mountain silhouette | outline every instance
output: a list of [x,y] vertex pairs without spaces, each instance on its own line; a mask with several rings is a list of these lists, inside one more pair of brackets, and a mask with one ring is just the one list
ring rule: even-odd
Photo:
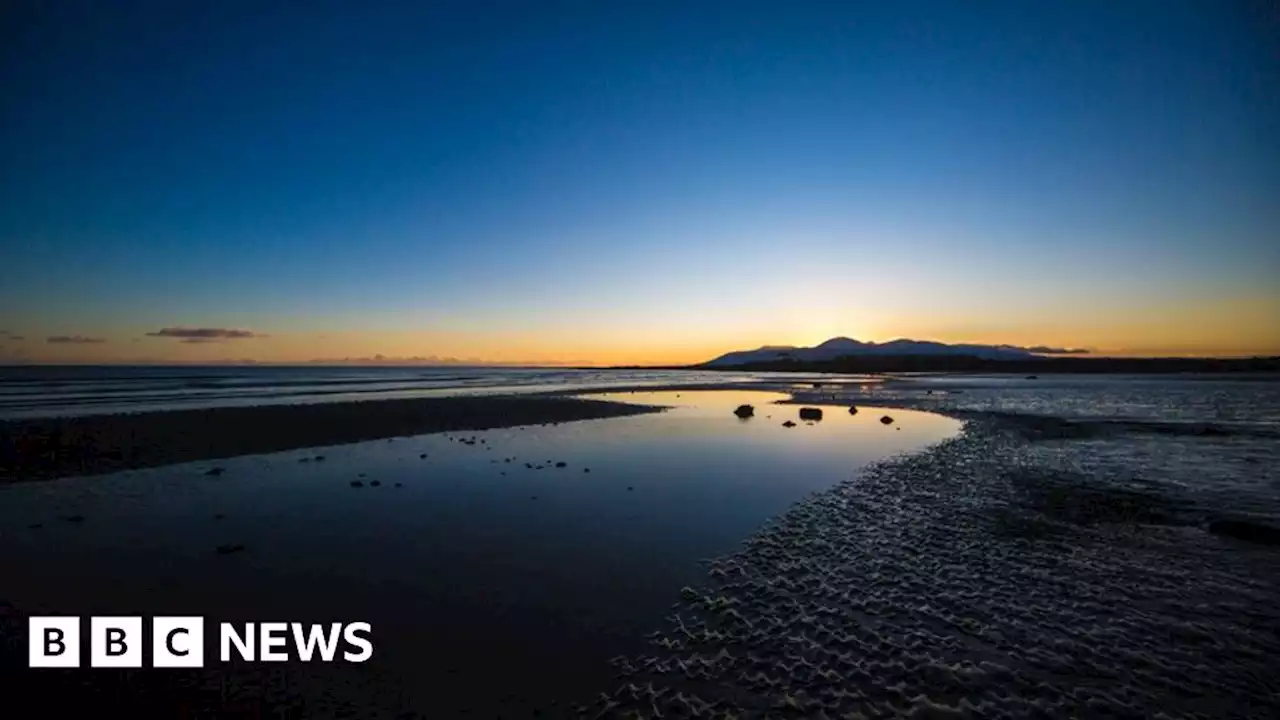
[[865,342],[845,337],[835,337],[813,347],[777,346],[765,346],[757,349],[729,352],[703,364],[704,367],[728,367],[742,365],[778,362],[824,362],[851,356],[928,356],[949,355],[964,356],[989,360],[1027,360],[1049,355],[1084,354],[1084,350],[1038,346],[1029,348],[1010,345],[953,344],[907,339],[898,339],[883,343]]

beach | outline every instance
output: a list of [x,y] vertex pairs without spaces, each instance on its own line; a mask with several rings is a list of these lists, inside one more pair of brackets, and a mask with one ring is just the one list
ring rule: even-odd
[[[98,677],[86,699],[125,692],[153,710],[175,696],[209,698],[230,681],[239,702],[292,710],[284,716],[420,717],[1072,717],[1272,717],[1280,708],[1270,666],[1280,647],[1280,550],[1209,531],[1224,517],[1276,524],[1278,444],[1275,382],[1120,379],[831,378],[815,382],[735,381],[716,391],[705,385],[512,397],[398,401],[191,411],[224,432],[258,448],[247,455],[172,454],[173,464],[4,486],[0,530],[16,612],[200,613],[210,617],[372,618],[392,636],[372,667],[207,668],[201,675]],[[131,435],[184,426],[151,418]],[[325,433],[289,427],[311,412]],[[131,416],[99,416],[97,427],[117,428]],[[821,409],[821,419],[804,419],[801,408]]]
[[[1007,380],[984,386],[943,380],[937,384],[899,384],[856,399],[864,411],[921,406],[966,419],[963,434],[921,454],[886,462],[798,506],[750,539],[743,550],[714,562],[703,584],[687,589],[650,652],[616,661],[625,681],[585,712],[755,717],[1271,717],[1280,711],[1274,667],[1280,648],[1280,554],[1275,547],[1214,536],[1205,530],[1215,517],[1235,515],[1276,527],[1280,435],[1273,419],[1275,387],[1262,384],[1223,402],[1211,423],[1190,404],[1171,405],[1167,386],[1130,399],[1121,414],[1080,409],[1081,392],[1060,393],[1056,417],[1024,411],[1054,409],[1050,399],[1010,391]],[[843,397],[816,390],[796,396],[797,403]],[[1189,383],[1172,390],[1203,398],[1209,394]],[[995,409],[1021,397],[1024,413]]]

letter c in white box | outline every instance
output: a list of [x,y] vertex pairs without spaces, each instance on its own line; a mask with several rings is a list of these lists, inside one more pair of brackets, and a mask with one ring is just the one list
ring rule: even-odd
[[186,668],[203,667],[204,651],[204,618],[191,616],[183,617],[154,617],[152,623],[152,650],[153,666],[160,668]]

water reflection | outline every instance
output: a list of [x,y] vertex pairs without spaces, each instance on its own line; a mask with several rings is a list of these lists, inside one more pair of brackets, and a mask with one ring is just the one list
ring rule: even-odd
[[[732,551],[750,532],[803,496],[844,480],[865,463],[936,442],[959,429],[955,421],[923,413],[894,410],[895,426],[882,426],[879,410],[850,415],[846,406],[826,406],[821,422],[799,421],[799,405],[773,405],[783,394],[736,391],[603,393],[592,397],[670,406],[662,414],[452,435],[435,435],[217,461],[228,471],[215,479],[203,475],[212,462],[0,488],[0,556],[5,559],[6,600],[53,614],[202,614],[212,619],[372,621],[376,650],[374,662],[346,673],[385,671],[406,683],[404,701],[441,712],[523,712],[557,699],[588,695],[611,678],[606,658],[638,649],[683,585],[700,579],[698,560]],[[755,405],[755,417],[742,421],[731,412],[742,403]],[[243,544],[246,551],[222,557],[213,550],[223,544]],[[323,453],[325,462],[299,463],[299,459]],[[86,518],[78,524],[59,519],[70,514]]]

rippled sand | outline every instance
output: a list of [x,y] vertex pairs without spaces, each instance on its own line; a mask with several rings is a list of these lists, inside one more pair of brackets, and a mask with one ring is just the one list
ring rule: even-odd
[[[1210,536],[1199,522],[1222,502],[1268,509],[1276,471],[1260,469],[1243,481],[1191,483],[1179,464],[1197,452],[1220,453],[1232,441],[1241,467],[1246,456],[1274,452],[1275,440],[1264,433],[1245,440],[1149,430],[1101,439],[1093,431],[1043,432],[1035,421],[983,413],[970,405],[965,435],[921,455],[891,461],[800,504],[749,540],[741,552],[712,562],[704,585],[686,588],[648,654],[616,659],[620,684],[577,711],[588,717],[1165,717],[1280,717],[1280,550]],[[860,398],[864,403],[949,409],[947,399],[913,389]]]

